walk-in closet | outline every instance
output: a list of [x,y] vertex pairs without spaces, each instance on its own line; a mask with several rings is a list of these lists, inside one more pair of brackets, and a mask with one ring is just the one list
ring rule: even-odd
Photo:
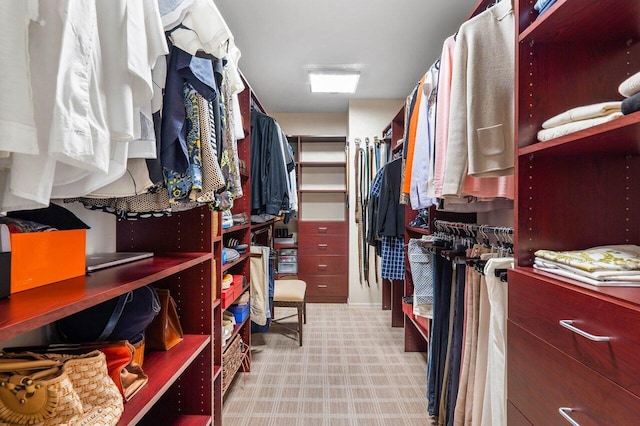
[[640,417],[640,183],[640,50],[640,3],[636,0],[455,0],[272,2],[253,0],[2,0],[0,18],[0,426],[113,426],[136,425],[242,426],[462,426],[635,425]]

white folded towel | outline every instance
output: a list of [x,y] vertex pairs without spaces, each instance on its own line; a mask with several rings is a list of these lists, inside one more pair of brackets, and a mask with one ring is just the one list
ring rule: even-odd
[[639,92],[640,92],[640,72],[639,72],[629,77],[624,81],[620,85],[618,89],[619,92],[622,96],[629,97]]
[[624,115],[620,112],[616,112],[605,116],[572,122],[559,126],[547,129],[540,130],[537,135],[538,141],[547,141],[556,138],[588,128],[611,121]]
[[542,125],[543,130],[556,127],[569,123],[599,117],[606,116],[612,113],[621,111],[621,101],[611,101],[576,107],[555,116],[545,121]]

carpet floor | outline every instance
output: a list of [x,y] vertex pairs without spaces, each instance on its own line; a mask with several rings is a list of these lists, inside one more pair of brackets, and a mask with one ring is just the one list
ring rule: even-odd
[[[298,346],[297,335],[274,323],[268,333],[252,335],[252,364],[250,373],[238,373],[224,397],[223,424],[227,426],[403,426],[426,426],[431,424],[428,418],[425,390],[426,384],[426,353],[405,353],[403,349],[404,332],[402,328],[391,328],[391,313],[375,307],[354,307],[344,304],[308,304],[303,346]],[[279,317],[296,312],[292,309],[278,308],[275,314]]]

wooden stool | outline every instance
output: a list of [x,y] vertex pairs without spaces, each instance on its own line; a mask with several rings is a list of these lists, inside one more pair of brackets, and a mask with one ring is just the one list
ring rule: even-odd
[[[290,307],[297,308],[298,326],[297,330],[288,327],[281,324],[280,321],[296,315],[292,315],[272,320],[272,322],[280,324],[283,327],[298,333],[299,341],[299,345],[302,346],[303,332],[303,324],[306,324],[306,282],[298,279],[280,279],[274,281],[274,288],[273,307]],[[274,313],[272,309],[272,317],[274,317]]]

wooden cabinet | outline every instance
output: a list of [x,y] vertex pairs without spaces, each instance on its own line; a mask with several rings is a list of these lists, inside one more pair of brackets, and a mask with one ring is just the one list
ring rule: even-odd
[[581,426],[609,424],[614,425],[627,425],[636,424],[640,414],[640,399],[636,396],[559,350],[520,327],[509,321],[507,331],[509,338],[509,352],[508,356],[509,374],[508,379],[509,399],[533,425],[568,425],[567,421],[560,413],[561,409]]
[[348,296],[348,247],[349,235],[347,201],[348,193],[346,137],[293,136],[288,138],[297,153],[299,207],[298,220],[298,277],[307,283],[306,297],[308,302],[323,302],[346,303]]
[[[117,224],[117,251],[152,251],[156,254],[153,258],[100,271],[81,278],[84,282],[63,281],[42,288],[53,291],[47,310],[54,310],[51,304],[66,303],[71,305],[69,311],[57,314],[56,319],[147,284],[169,289],[176,302],[182,326],[188,338],[167,352],[147,351],[143,370],[149,375],[149,384],[129,402],[125,404],[125,413],[120,424],[182,424],[187,421],[196,424],[221,424],[222,401],[221,396],[221,343],[220,339],[221,317],[219,286],[214,272],[216,268],[213,247],[219,239],[217,213],[212,213],[206,208],[199,208],[175,214],[170,217],[133,221],[122,221]],[[77,292],[69,292],[68,285],[79,287]],[[197,389],[189,384],[200,383]],[[29,297],[28,291],[20,296]],[[165,256],[159,253],[176,253]],[[92,294],[99,287],[102,291]]]
[[575,107],[623,99],[617,90],[620,83],[640,70],[640,26],[640,3],[634,0],[569,1],[559,0],[538,18],[530,0],[516,0],[516,139],[517,143],[516,270],[509,275],[509,304],[508,375],[509,423],[520,424],[522,415],[532,424],[568,424],[558,409],[565,407],[576,410],[568,414],[579,424],[635,424],[639,415],[640,370],[637,365],[638,344],[637,325],[640,318],[640,288],[597,287],[535,271],[532,267],[537,249],[572,250],[612,244],[639,244],[640,226],[637,221],[640,208],[637,198],[640,187],[640,114],[636,113],[593,127],[543,142],[536,140],[544,120]]

